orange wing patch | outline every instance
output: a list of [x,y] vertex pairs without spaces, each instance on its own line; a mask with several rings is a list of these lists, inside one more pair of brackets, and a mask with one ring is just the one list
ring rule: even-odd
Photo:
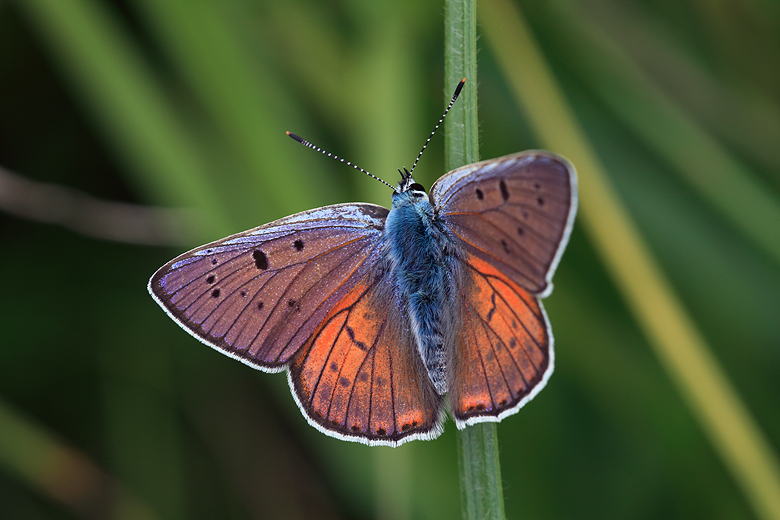
[[454,417],[459,428],[478,422],[499,420],[505,416],[515,412],[541,389],[552,369],[552,345],[547,320],[539,300],[489,264],[471,255],[465,263],[467,267],[459,287],[461,302],[460,311],[461,331],[456,337],[454,367],[450,398]]
[[441,433],[440,400],[423,369],[409,330],[403,324],[400,311],[388,290],[383,290],[385,281],[367,277],[343,298],[331,311],[315,333],[296,355],[290,368],[290,379],[300,406],[312,424],[331,436],[358,439],[369,444],[397,445],[407,440],[436,437]]

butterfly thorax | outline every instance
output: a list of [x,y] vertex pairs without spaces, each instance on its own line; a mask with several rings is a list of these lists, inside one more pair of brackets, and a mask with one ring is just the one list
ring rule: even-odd
[[447,342],[445,331],[449,329],[443,326],[450,317],[451,302],[449,280],[452,258],[451,252],[452,244],[437,217],[427,195],[419,184],[412,184],[411,188],[394,193],[392,208],[387,218],[384,233],[391,264],[396,290],[416,341],[418,350],[430,378],[439,394],[444,394],[447,390],[446,369],[447,359],[445,346]]

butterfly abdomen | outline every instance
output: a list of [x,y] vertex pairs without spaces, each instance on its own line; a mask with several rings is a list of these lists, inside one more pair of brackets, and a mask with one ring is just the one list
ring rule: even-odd
[[451,300],[448,282],[452,259],[447,250],[452,245],[437,221],[427,197],[414,196],[415,192],[409,191],[394,194],[392,209],[387,219],[385,230],[396,288],[407,314],[417,344],[418,350],[429,377],[440,395],[447,391],[447,365],[446,346],[448,342],[444,322],[450,315]]

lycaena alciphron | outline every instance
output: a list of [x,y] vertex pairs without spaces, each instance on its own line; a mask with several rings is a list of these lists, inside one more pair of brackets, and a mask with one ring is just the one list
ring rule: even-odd
[[[527,151],[461,167],[439,178],[428,195],[406,169],[392,195],[392,209],[361,203],[334,205],[302,212],[197,248],[169,261],[150,278],[149,291],[170,317],[201,342],[266,373],[286,370],[294,398],[310,424],[329,436],[367,444],[396,446],[410,440],[437,438],[449,411],[459,429],[483,421],[498,421],[515,412],[540,391],[553,371],[553,336],[540,299],[552,292],[551,278],[567,242],[577,208],[575,168],[563,158],[545,151]],[[437,128],[463,88],[465,78],[458,86]],[[307,146],[320,150],[294,134],[289,135]]]

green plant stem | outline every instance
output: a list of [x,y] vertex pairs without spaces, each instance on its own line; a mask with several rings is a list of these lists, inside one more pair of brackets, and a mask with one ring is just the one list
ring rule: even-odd
[[[449,101],[452,90],[462,78],[466,78],[466,84],[457,104],[453,108],[445,123],[445,163],[447,171],[479,160],[478,143],[477,108],[476,0],[446,0],[445,5],[445,101]],[[463,515],[465,519],[504,519],[504,507],[496,427],[495,423],[482,423],[458,432],[459,465]]]
[[780,520],[780,465],[769,443],[745,406],[674,290],[610,182],[598,158],[576,120],[516,5],[507,0],[492,0],[484,5],[481,20],[485,36],[521,107],[527,113],[532,126],[543,145],[567,156],[578,168],[580,183],[580,219],[615,284],[661,362],[754,510],[758,518]]
[[476,0],[445,0],[445,102],[449,103],[454,87],[465,77],[466,83],[458,100],[445,120],[445,167],[447,171],[479,161],[478,121],[477,116],[477,66],[476,43]]
[[502,483],[499,457],[496,423],[480,423],[466,428],[458,432],[459,465],[463,513],[464,519],[490,519],[501,520],[505,518]]

